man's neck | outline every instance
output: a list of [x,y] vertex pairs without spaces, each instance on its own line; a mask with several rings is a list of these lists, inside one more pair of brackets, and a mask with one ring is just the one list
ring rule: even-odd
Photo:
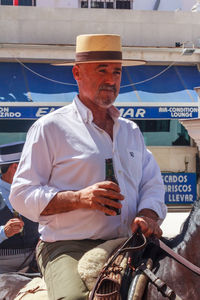
[[105,131],[111,138],[113,141],[113,130],[114,122],[109,113],[107,112],[103,117],[102,114],[100,119],[99,116],[95,119],[95,116],[93,116],[93,121],[97,126]]
[[6,172],[5,174],[2,174],[1,179],[6,182],[10,184],[12,183],[12,179],[11,181],[10,176],[7,176]]
[[79,97],[79,98],[81,102],[91,110],[93,117],[93,122],[100,128],[107,132],[111,138],[112,140],[113,138],[113,128],[114,122],[111,116],[109,111],[109,107],[105,107],[99,106],[93,102],[92,101],[88,101],[80,98],[80,94]]

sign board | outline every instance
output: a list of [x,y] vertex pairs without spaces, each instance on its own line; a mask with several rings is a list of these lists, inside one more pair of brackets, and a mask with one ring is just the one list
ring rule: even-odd
[[185,119],[198,118],[198,107],[196,106],[145,106],[137,107],[139,106],[132,107],[128,107],[124,106],[124,107],[117,106],[117,107],[120,111],[121,115],[125,118],[132,119]]
[[181,205],[186,204],[192,204],[196,199],[197,194],[196,189],[196,173],[162,173],[162,176],[165,187],[165,203],[171,205],[177,204]]
[[[116,106],[119,110],[122,117],[129,119],[185,119],[198,118],[198,106],[140,106],[142,107],[134,106],[136,107],[130,106]],[[51,106],[39,105],[29,106],[31,105],[23,106],[17,106],[13,105],[11,106],[0,106],[0,119],[36,119],[44,115],[57,109],[62,106],[55,106],[57,105]]]

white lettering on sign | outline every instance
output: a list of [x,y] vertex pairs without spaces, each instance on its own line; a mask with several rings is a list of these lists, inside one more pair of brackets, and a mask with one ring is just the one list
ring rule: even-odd
[[124,112],[122,116],[125,118],[129,116],[131,118],[135,117],[134,116],[134,109],[132,108],[127,109],[125,112]]
[[167,112],[167,107],[159,107],[159,110],[157,111],[162,112]]
[[171,112],[181,113],[185,113],[198,112],[198,108],[196,107],[170,107],[169,110]]
[[170,114],[171,112],[171,117],[174,118],[188,118],[193,116],[191,115],[195,112],[196,113],[198,112],[198,108],[196,107],[170,107],[169,110]]
[[167,108],[165,107],[160,107],[159,110],[159,112],[167,112]]
[[55,108],[45,107],[42,107],[38,108],[38,109],[36,113],[36,117],[38,117],[38,118],[55,110]]
[[1,113],[5,112],[9,112],[9,107],[0,107],[0,111]]
[[139,117],[144,118],[146,111],[144,108],[132,108],[124,109],[126,108],[121,108],[119,109],[120,113],[120,116],[126,118],[132,118],[137,117],[137,118]]
[[21,117],[21,113],[19,112],[11,112],[9,111],[9,107],[0,107],[0,118],[19,118]]
[[185,192],[184,193],[188,192],[188,193],[192,191],[192,189],[191,185],[165,185],[165,191],[169,193],[177,193],[177,192],[181,193]]
[[137,109],[136,112],[135,117],[139,117],[139,116],[143,118],[144,118],[145,113],[146,113],[145,109],[139,108],[141,109]]
[[162,175],[164,183],[186,183],[187,181],[187,175],[164,175],[163,177]]
[[169,194],[169,196],[168,201],[171,202],[179,202],[177,203],[183,202],[181,203],[188,202],[193,202],[193,195],[189,194],[190,195],[186,194],[187,195],[181,194]]
[[190,118],[188,117],[192,118],[192,113],[171,113],[171,117],[174,118]]
[[175,174],[171,173],[165,173],[167,174],[162,174],[162,176],[165,188],[165,199],[167,203],[192,203],[196,198],[196,194],[195,173],[193,177],[192,174],[188,173],[189,174],[179,173]]

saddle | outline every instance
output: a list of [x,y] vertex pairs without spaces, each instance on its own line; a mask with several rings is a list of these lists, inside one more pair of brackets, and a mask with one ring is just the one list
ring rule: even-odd
[[89,300],[141,300],[143,296],[146,286],[149,281],[154,284],[164,297],[173,300],[181,300],[170,287],[167,286],[161,279],[156,277],[152,271],[158,248],[151,240],[147,241],[144,235],[139,230],[129,238],[114,251],[102,269],[90,294]]

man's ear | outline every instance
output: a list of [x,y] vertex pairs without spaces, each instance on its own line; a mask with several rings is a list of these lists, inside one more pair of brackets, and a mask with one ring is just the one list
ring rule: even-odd
[[72,69],[72,74],[73,72],[74,79],[78,81],[80,78],[80,69],[78,65],[74,65]]

